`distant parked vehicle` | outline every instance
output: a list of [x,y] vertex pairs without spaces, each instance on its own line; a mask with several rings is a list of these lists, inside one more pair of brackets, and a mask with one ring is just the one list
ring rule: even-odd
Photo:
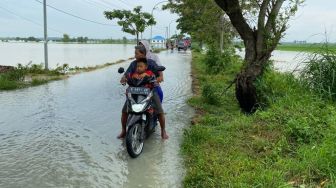
[[185,41],[183,40],[181,40],[179,41],[177,47],[179,52],[182,48],[184,51],[186,51],[188,47],[189,46],[185,45]]

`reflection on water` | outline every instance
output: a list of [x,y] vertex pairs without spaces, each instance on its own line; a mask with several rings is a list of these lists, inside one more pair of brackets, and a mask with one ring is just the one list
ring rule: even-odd
[[[179,53],[161,52],[160,57],[167,70],[165,74],[165,81],[162,86],[165,93],[164,108],[167,114],[167,129],[170,135],[170,139],[164,142],[160,139],[159,128],[145,143],[144,153],[138,159],[131,159],[125,150],[124,143],[116,138],[120,130],[120,113],[125,97],[119,94],[126,89],[118,83],[120,77],[117,73],[118,65],[93,72],[80,74],[63,81],[58,81],[32,88],[0,93],[0,187],[121,187],[180,187],[184,172],[181,158],[179,152],[179,147],[185,126],[189,124],[193,112],[191,108],[186,105],[185,100],[191,96],[190,59],[190,53]],[[128,66],[124,62],[123,66]]]
[[[103,64],[109,62],[113,62],[122,59],[126,59],[133,56],[133,53],[129,53],[134,49],[134,45],[115,44],[61,44],[51,43],[48,45],[49,53],[49,63],[50,67],[56,67],[57,64],[61,65],[66,63],[73,67],[77,66],[81,67],[88,66]],[[19,63],[25,65],[31,62],[35,64],[39,64],[44,62],[44,57],[43,55],[44,51],[43,47],[43,43],[4,43],[0,42],[0,65],[11,65],[13,66]]]

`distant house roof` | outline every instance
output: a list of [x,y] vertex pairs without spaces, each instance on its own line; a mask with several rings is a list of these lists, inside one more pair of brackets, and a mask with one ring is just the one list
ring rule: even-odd
[[157,36],[153,37],[153,40],[165,40],[165,38],[161,36]]

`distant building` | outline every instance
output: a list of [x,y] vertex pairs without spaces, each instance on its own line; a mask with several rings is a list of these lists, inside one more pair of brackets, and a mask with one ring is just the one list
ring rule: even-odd
[[151,43],[154,44],[165,44],[165,38],[161,36],[154,36],[156,37],[152,38]]
[[307,41],[302,41],[296,40],[295,39],[294,44],[307,44]]

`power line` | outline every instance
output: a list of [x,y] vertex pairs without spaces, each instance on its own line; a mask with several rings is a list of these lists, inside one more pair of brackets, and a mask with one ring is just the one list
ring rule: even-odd
[[112,6],[110,7],[114,7],[114,6],[120,9],[124,9],[118,5],[108,2],[104,0],[99,0],[106,4]]
[[[0,9],[4,10],[9,13],[16,16],[17,17],[18,17],[24,20],[39,26],[42,27],[43,27],[43,25],[37,22],[35,22],[35,21],[28,18],[26,18],[20,15],[16,14],[16,13],[9,10],[5,8],[0,6]],[[59,31],[55,29],[48,27],[48,31],[49,30],[62,34],[65,33],[60,31]]]
[[[68,12],[62,10],[53,6],[49,5],[46,5],[49,7],[57,11],[70,16],[81,20],[89,22],[100,25],[107,26],[117,26],[119,25],[109,24],[103,23],[92,20],[91,20],[84,18],[81,17]],[[41,4],[44,4],[40,1],[38,0],[34,0],[37,2]]]
[[112,7],[106,4],[99,1],[88,0],[84,0],[87,2],[95,5],[96,7],[97,5],[100,6],[102,8],[107,9],[105,8],[109,9],[113,9],[117,7]]
[[134,6],[125,1],[121,0],[117,0],[120,2],[126,5],[127,6],[132,7],[130,8],[134,7]]

